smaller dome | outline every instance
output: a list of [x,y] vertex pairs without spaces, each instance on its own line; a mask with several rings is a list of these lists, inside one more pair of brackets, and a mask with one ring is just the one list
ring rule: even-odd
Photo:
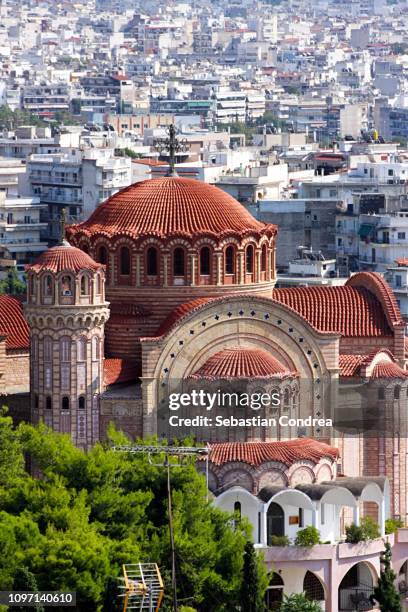
[[270,354],[264,350],[260,349],[239,346],[229,348],[218,352],[212,356],[194,373],[188,378],[199,379],[229,379],[240,378],[244,379],[251,378],[281,378],[289,376],[296,376],[296,372],[290,372],[286,367]]
[[26,271],[33,271],[37,273],[48,271],[56,274],[62,271],[71,271],[75,273],[85,270],[97,270],[103,268],[103,265],[95,262],[90,256],[81,250],[64,242],[64,243],[51,248],[41,254],[33,264],[26,266]]

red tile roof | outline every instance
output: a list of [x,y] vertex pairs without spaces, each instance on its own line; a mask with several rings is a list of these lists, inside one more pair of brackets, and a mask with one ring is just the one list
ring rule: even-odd
[[371,375],[371,378],[377,379],[382,378],[390,378],[403,379],[408,377],[408,372],[400,367],[397,363],[390,362],[386,361],[382,361],[375,366]]
[[360,369],[361,364],[365,361],[366,355],[358,355],[344,354],[339,356],[340,376],[345,377],[355,377],[359,375]]
[[212,356],[195,372],[189,377],[195,379],[217,379],[221,378],[225,379],[238,378],[263,378],[276,377],[281,378],[284,376],[296,375],[296,372],[290,372],[287,368],[271,355],[267,352],[261,349],[238,346],[225,349],[218,352]]
[[44,271],[49,271],[54,273],[58,273],[62,271],[71,271],[75,273],[85,270],[96,270],[103,267],[101,264],[97,263],[87,254],[81,250],[70,245],[66,244],[53,247],[42,253],[34,263],[26,266],[26,270],[31,270],[38,273]]
[[164,177],[139,182],[129,186],[111,197],[94,211],[88,220],[80,224],[71,226],[67,230],[67,236],[100,234],[111,237],[117,234],[127,235],[135,238],[143,236],[155,236],[163,238],[172,236],[189,237],[205,234],[218,238],[230,235],[274,235],[277,230],[276,226],[255,220],[249,212],[231,196],[215,186],[192,179],[172,177]]
[[198,298],[191,301],[180,305],[175,308],[166,318],[159,327],[157,331],[154,335],[158,337],[167,334],[176,323],[182,318],[188,314],[196,309],[198,309],[203,305],[210,302],[215,298]]
[[12,350],[15,349],[29,349],[29,328],[23,314],[22,303],[25,298],[5,295],[0,295],[0,334],[6,336],[6,349]]
[[133,382],[141,375],[140,370],[134,361],[126,360],[115,358],[106,358],[104,364],[104,381],[107,386],[120,383]]
[[322,442],[316,440],[305,438],[279,442],[247,442],[245,443],[233,442],[208,444],[210,449],[209,460],[215,465],[220,466],[232,462],[243,462],[254,466],[258,466],[266,462],[275,461],[282,463],[289,466],[299,461],[307,460],[316,463],[325,457],[335,460],[339,454],[338,450]]
[[392,332],[383,308],[374,294],[362,287],[351,287],[346,285],[337,287],[299,287],[274,289],[273,298],[293,309],[310,322],[313,327],[322,332],[336,332],[344,336],[355,337],[391,336]]

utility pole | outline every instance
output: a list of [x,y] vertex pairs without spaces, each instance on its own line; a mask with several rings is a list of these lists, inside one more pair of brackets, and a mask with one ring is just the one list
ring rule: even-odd
[[[209,448],[164,446],[142,445],[130,445],[128,446],[114,446],[113,450],[117,452],[125,452],[131,454],[147,454],[149,459],[149,463],[157,467],[165,467],[167,472],[168,520],[171,551],[172,596],[173,604],[173,612],[178,612],[177,591],[176,562],[176,554],[174,537],[172,504],[170,467],[183,467],[183,458],[190,456],[205,456],[206,460],[206,468],[207,488],[208,490],[208,462]],[[153,463],[152,459],[152,455],[162,454],[165,453],[165,460],[161,463]],[[177,463],[170,463],[170,456],[176,456],[181,460]]]

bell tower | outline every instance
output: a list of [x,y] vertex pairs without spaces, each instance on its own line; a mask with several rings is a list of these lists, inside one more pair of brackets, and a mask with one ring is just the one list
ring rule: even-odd
[[105,266],[97,263],[87,254],[63,240],[58,245],[43,253],[34,264],[27,266],[28,291],[27,302],[24,308],[26,318],[30,327],[30,389],[32,422],[42,421],[56,431],[69,434],[77,446],[87,449],[99,440],[99,398],[103,388],[104,338],[104,325],[109,316],[108,304],[105,300]]

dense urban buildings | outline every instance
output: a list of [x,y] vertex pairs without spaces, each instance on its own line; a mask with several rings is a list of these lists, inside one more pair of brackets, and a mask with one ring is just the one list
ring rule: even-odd
[[[403,0],[294,0],[178,1],[89,0],[77,3],[0,0],[0,291],[0,391],[15,421],[41,422],[67,436],[85,453],[106,437],[111,422],[132,440],[192,437],[209,450],[208,462],[198,461],[217,507],[249,520],[254,546],[263,553],[268,572],[267,608],[278,610],[284,596],[303,592],[327,612],[372,608],[371,598],[381,571],[380,555],[386,539],[391,547],[395,589],[403,601],[408,590],[408,340],[408,64],[407,3]],[[213,403],[213,411],[230,421],[220,429],[202,420],[182,421],[203,415],[187,406],[170,407],[174,397],[200,389],[210,394],[221,387],[229,392],[276,395],[278,402],[257,412],[247,406]],[[370,537],[350,537],[371,522],[376,526]],[[314,529],[318,536],[309,548],[298,543]],[[249,426],[234,427],[233,419],[250,419]],[[176,432],[168,428],[171,414],[177,422]]]

